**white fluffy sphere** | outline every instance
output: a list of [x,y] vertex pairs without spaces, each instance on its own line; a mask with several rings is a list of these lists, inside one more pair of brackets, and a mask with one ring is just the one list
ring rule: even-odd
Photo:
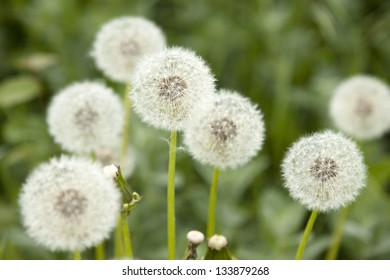
[[290,148],[285,157],[282,164],[282,171],[285,182],[285,186],[289,191],[291,196],[298,201],[311,210],[315,209],[321,212],[341,208],[354,201],[360,190],[365,186],[366,178],[366,168],[363,161],[363,158],[355,143],[341,134],[330,131],[326,131],[322,133],[317,133],[310,136],[301,138]]
[[35,241],[51,250],[71,251],[80,250],[94,246],[106,239],[116,224],[121,205],[121,195],[113,180],[103,173],[103,167],[89,160],[81,158],[63,156],[54,159],[37,167],[27,179],[22,188],[19,201],[23,223],[28,233]]
[[215,98],[211,107],[206,110],[198,112],[187,125],[184,132],[184,142],[192,156],[202,163],[211,165],[222,169],[229,168],[233,168],[243,165],[256,155],[261,148],[264,140],[264,135],[265,131],[262,113],[248,99],[235,92],[226,90],[221,90]]
[[111,89],[97,82],[79,82],[68,86],[55,96],[49,106],[47,118],[50,133],[56,142],[60,144],[62,148],[70,152],[83,153],[95,152],[106,147],[116,147],[120,141],[120,137],[123,127],[124,116],[123,107],[119,98],[115,95]]
[[104,72],[110,78],[119,82],[129,82],[134,69],[140,58],[146,54],[162,51],[165,47],[166,43],[165,36],[158,26],[152,22],[142,17],[122,17],[110,21],[103,25],[101,29],[97,34],[96,38],[93,45],[92,55],[98,68]]
[[338,128],[348,134],[359,139],[366,140],[381,137],[390,127],[390,92],[388,87],[382,82],[375,78],[361,75],[352,77],[348,79],[339,85],[336,90],[330,104],[330,115]]
[[215,93],[214,78],[205,62],[191,51],[181,48],[171,48],[157,54],[148,56],[139,63],[136,69],[132,83],[133,87],[130,97],[133,102],[135,112],[140,116],[143,121],[157,128],[173,131],[182,131],[186,123],[198,109],[207,107]]

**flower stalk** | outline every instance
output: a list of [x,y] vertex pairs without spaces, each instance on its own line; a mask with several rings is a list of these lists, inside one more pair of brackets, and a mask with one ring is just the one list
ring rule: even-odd
[[309,237],[311,233],[313,226],[317,217],[318,212],[317,210],[313,210],[308,221],[302,238],[297,251],[295,258],[295,260],[301,260],[303,256],[304,251]]

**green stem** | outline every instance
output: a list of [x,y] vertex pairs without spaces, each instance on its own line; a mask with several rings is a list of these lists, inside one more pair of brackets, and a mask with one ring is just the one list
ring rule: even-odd
[[122,217],[119,217],[115,231],[114,244],[114,253],[115,259],[122,259],[124,256],[124,245],[122,235]]
[[219,172],[219,168],[215,167],[213,173],[213,177],[211,186],[210,190],[209,203],[208,224],[207,229],[207,237],[211,237],[215,232],[215,212],[216,206],[217,192],[217,188],[220,170]]
[[333,231],[331,244],[327,252],[326,257],[327,260],[332,260],[336,259],[339,251],[341,239],[346,221],[350,211],[351,207],[352,206],[347,206],[340,211],[334,231]]
[[133,259],[133,254],[132,249],[131,240],[128,222],[126,213],[121,215],[122,219],[122,231],[125,250],[125,254],[126,258],[131,259]]
[[295,258],[295,260],[300,260],[302,259],[303,255],[306,245],[314,224],[317,217],[317,210],[313,210],[308,221],[305,229],[304,234],[299,245]]
[[131,113],[131,103],[129,95],[131,90],[131,86],[130,83],[126,83],[123,99],[125,116],[123,130],[122,135],[121,156],[120,164],[123,165],[125,159],[127,154],[129,143],[129,132]]
[[170,137],[169,159],[168,174],[167,197],[167,225],[168,247],[168,259],[173,260],[175,259],[175,244],[176,240],[175,235],[175,173],[176,151],[177,132],[172,130]]
[[81,260],[81,256],[80,251],[76,250],[73,252],[73,259],[76,260]]
[[104,260],[105,258],[105,252],[104,241],[101,242],[101,243],[96,246],[95,250],[95,254],[96,260]]

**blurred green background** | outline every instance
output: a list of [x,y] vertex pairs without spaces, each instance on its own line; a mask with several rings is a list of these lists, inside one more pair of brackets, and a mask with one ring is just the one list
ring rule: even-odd
[[[236,170],[221,173],[217,206],[217,232],[226,236],[230,242],[231,251],[240,259],[289,259],[293,258],[309,213],[300,205],[289,197],[282,185],[280,163],[288,146],[303,134],[334,127],[328,116],[328,102],[334,88],[343,79],[357,73],[372,74],[390,83],[390,1],[384,0],[313,0],[253,0],[233,1],[211,0],[136,0],[132,1],[74,0],[59,1],[47,0],[0,0],[0,259],[57,259],[68,258],[67,254],[50,252],[38,246],[26,234],[21,225],[17,204],[19,189],[33,167],[62,152],[48,134],[45,118],[48,103],[54,94],[71,82],[89,79],[106,79],[96,68],[89,54],[95,34],[103,23],[116,17],[127,15],[141,15],[157,23],[164,30],[169,46],[178,45],[193,49],[208,62],[218,81],[218,87],[234,89],[251,98],[264,113],[267,132],[264,147],[257,157],[247,165]],[[166,259],[166,178],[168,158],[167,132],[155,130],[143,124],[134,115],[130,138],[138,154],[136,170],[129,182],[144,198],[129,219],[135,256],[140,259]],[[361,144],[369,170],[368,184],[354,204],[345,229],[339,259],[390,259],[390,133],[380,139]],[[181,150],[178,155],[176,171],[177,257],[181,258],[186,246],[186,232],[195,229],[205,232],[209,189],[212,170],[193,161],[186,152]],[[305,254],[305,258],[320,259],[324,257],[338,212],[319,216]],[[106,81],[121,94],[124,86]],[[93,250],[83,253],[83,258],[93,258]],[[112,240],[106,245],[111,256]]]

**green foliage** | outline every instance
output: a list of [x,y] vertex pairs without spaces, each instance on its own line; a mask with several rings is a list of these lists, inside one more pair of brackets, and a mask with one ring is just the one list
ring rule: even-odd
[[[264,113],[267,132],[264,148],[251,163],[237,170],[221,172],[218,190],[216,231],[229,239],[231,253],[239,259],[293,259],[308,216],[307,211],[289,197],[282,185],[280,173],[280,162],[288,146],[301,135],[331,127],[328,115],[328,102],[336,83],[353,74],[364,73],[376,76],[389,83],[390,47],[390,2],[344,0],[310,1],[306,0],[284,1],[259,0],[237,1],[208,0],[188,1],[175,0],[95,1],[6,0],[1,3],[0,18],[0,259],[41,259],[68,258],[66,254],[51,253],[34,243],[26,234],[21,225],[17,202],[19,190],[25,179],[35,166],[61,151],[48,134],[45,120],[47,105],[53,95],[71,82],[89,79],[104,79],[103,74],[97,71],[89,54],[94,36],[101,24],[115,17],[126,15],[142,15],[156,22],[166,33],[169,45],[178,45],[192,48],[208,62],[218,81],[218,86],[239,91],[253,100]],[[130,140],[137,152],[137,167],[128,184],[144,198],[129,217],[134,256],[141,259],[166,259],[166,183],[168,156],[167,133],[153,129],[139,122],[136,116],[132,116]],[[369,171],[368,184],[352,208],[342,240],[340,259],[390,259],[390,134],[381,138],[362,145]],[[177,253],[180,258],[186,249],[185,235],[191,229],[206,231],[208,197],[212,168],[196,164],[184,150],[178,150],[176,172]],[[338,213],[330,213],[318,217],[304,257],[315,259],[324,258]],[[119,94],[124,86],[107,81]],[[93,252],[88,251],[82,257],[93,258]],[[108,253],[112,251],[112,240],[107,243]],[[199,251],[206,252],[203,244]]]

